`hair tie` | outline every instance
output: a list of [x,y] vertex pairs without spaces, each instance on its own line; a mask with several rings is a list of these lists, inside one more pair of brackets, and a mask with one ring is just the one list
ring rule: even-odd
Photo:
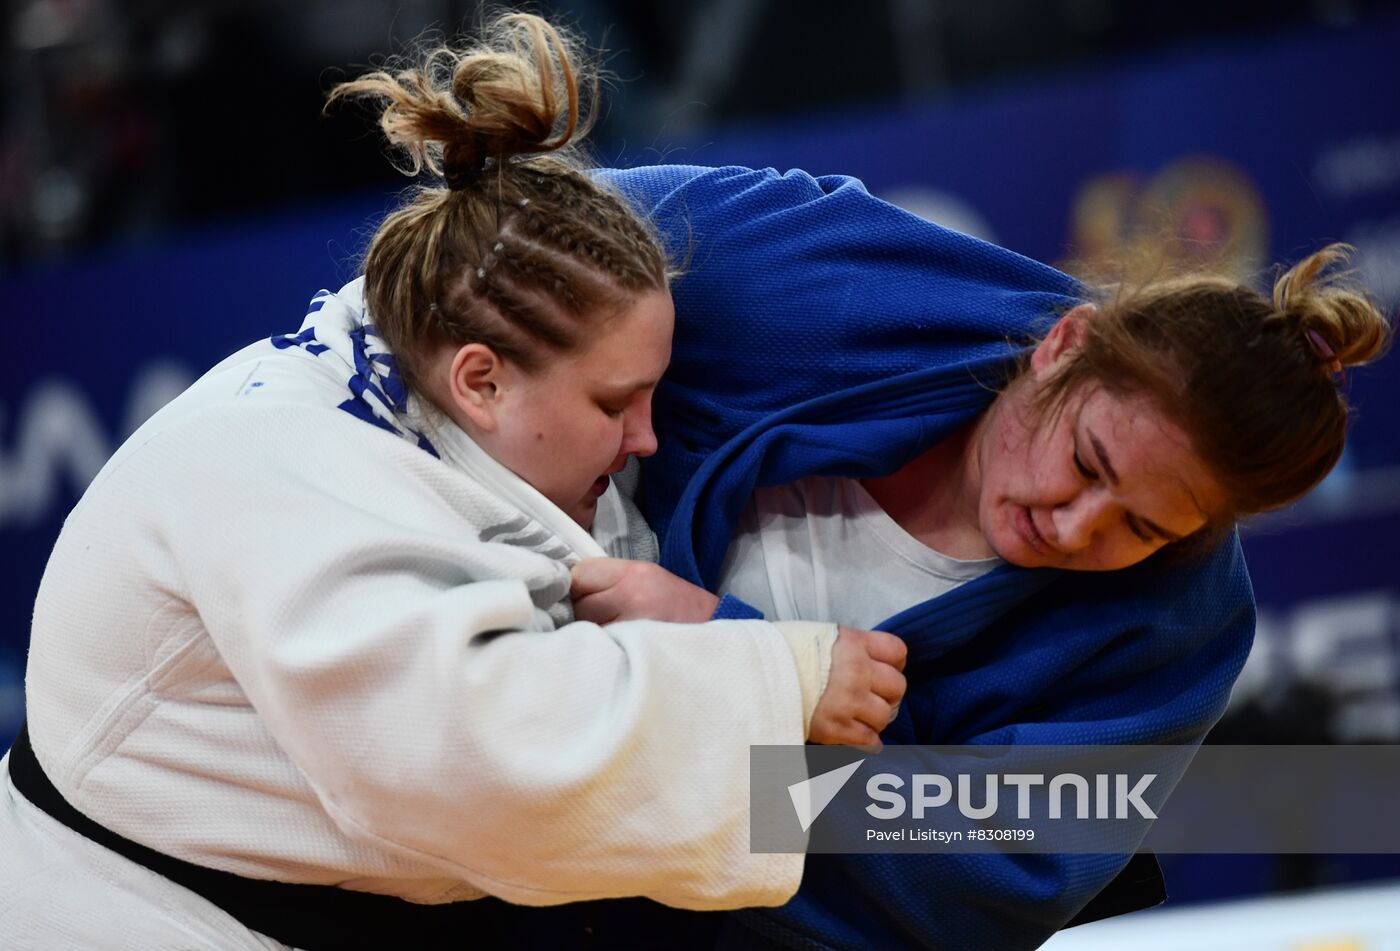
[[1342,372],[1341,362],[1337,359],[1335,353],[1318,331],[1310,329],[1305,332],[1316,349],[1330,364],[1329,368],[1331,373],[1338,374]]
[[500,163],[496,158],[488,155],[480,164],[464,162],[443,163],[443,176],[449,190],[459,191],[477,184],[486,174],[491,169]]
[[452,191],[460,191],[476,183],[485,171],[485,165],[475,166],[464,162],[444,163],[443,174],[447,188]]
[[[458,191],[476,184],[496,162],[492,152],[494,137],[488,133],[478,129],[470,131],[470,142],[445,147],[443,175],[449,190]],[[464,154],[474,158],[464,160],[457,157]]]

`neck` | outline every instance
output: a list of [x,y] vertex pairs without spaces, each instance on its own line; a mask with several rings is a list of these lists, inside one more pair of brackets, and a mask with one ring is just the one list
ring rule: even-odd
[[981,533],[978,517],[980,474],[977,451],[983,426],[991,412],[984,412],[892,474],[862,482],[868,493],[903,530],[925,545],[943,554],[960,559],[990,558],[994,553]]

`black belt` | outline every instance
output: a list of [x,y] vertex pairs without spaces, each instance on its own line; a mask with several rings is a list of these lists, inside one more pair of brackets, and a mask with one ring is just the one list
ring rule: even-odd
[[[514,949],[629,949],[652,946],[693,949],[714,947],[720,915],[677,911],[640,899],[617,900],[541,908],[514,906],[493,898],[437,905],[416,904],[393,897],[324,886],[253,879],[185,862],[126,839],[82,814],[62,797],[42,769],[33,752],[25,724],[10,751],[9,770],[16,789],[47,814],[87,838],[199,894],[254,931],[306,951],[376,951],[388,947],[408,946],[429,951],[508,947]],[[1160,904],[1166,898],[1159,867],[1151,853],[1138,853],[1127,866],[1067,927]]]
[[395,897],[347,890],[331,886],[280,882],[250,878],[189,863],[133,842],[92,820],[67,802],[47,777],[34,754],[25,723],[10,750],[9,767],[14,786],[30,802],[74,831],[204,897],[253,931],[305,951],[382,951],[386,948],[409,947],[431,951],[509,948],[513,951],[630,951],[660,946],[681,951],[712,949],[720,915],[679,911],[642,899],[598,901],[540,908],[513,905],[492,897],[438,905],[415,904]]
[[417,904],[391,896],[352,891],[325,885],[288,883],[250,878],[182,861],[132,841],[95,822],[67,802],[44,773],[33,751],[25,724],[10,751],[9,768],[15,788],[45,813],[87,838],[203,896],[254,931],[301,949],[377,950],[394,947],[436,948],[494,947],[489,936],[499,932],[502,901],[488,899],[433,905]]

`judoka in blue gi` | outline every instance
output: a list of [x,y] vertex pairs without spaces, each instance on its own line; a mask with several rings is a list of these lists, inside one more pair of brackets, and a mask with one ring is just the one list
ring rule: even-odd
[[[1031,342],[1091,293],[1065,273],[928,222],[871,197],[855,179],[729,168],[655,167],[605,174],[654,220],[684,269],[674,288],[678,317],[672,364],[654,402],[661,450],[644,464],[643,506],[660,537],[664,567],[690,582],[714,589],[740,514],[754,490],[819,475],[865,479],[892,473],[987,410]],[[903,636],[909,647],[909,693],[883,741],[902,744],[1197,744],[1220,716],[1251,644],[1255,618],[1250,584],[1236,534],[1227,529],[1193,556],[1152,558],[1110,573],[1003,565],[929,601],[917,598],[877,627]],[[784,907],[734,912],[724,926],[725,947],[940,948],[1035,948],[1071,919],[1123,869],[1129,855],[927,855],[810,855],[801,891]],[[1302,351],[1304,386],[1320,392],[1335,353],[1325,337],[1297,329],[1277,346]],[[1330,469],[1335,454],[1281,489],[1276,494],[1294,498]],[[719,616],[752,616],[744,603],[726,597]]]

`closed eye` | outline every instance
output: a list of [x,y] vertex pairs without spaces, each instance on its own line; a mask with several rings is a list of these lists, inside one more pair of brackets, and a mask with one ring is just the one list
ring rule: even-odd
[[[1125,522],[1130,531],[1140,540],[1146,544],[1153,545],[1179,541],[1182,537],[1162,528],[1152,521],[1128,512],[1125,516]],[[1105,450],[1100,441],[1090,432],[1089,437],[1099,461],[1107,473],[1110,484],[1117,486],[1119,481]],[[1074,462],[1081,475],[1088,481],[1093,482],[1099,480],[1099,472],[1091,468],[1084,462],[1076,443],[1074,451]]]
[[1153,544],[1159,540],[1144,529],[1132,515],[1126,515],[1125,521],[1130,531],[1143,542],[1149,544]]
[[1097,481],[1099,477],[1098,473],[1087,466],[1080,455],[1076,447],[1074,454],[1074,461],[1077,468],[1083,477],[1089,481]]

